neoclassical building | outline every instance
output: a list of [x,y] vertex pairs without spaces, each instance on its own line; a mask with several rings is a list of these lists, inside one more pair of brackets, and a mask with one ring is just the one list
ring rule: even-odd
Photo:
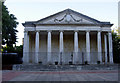
[[98,64],[96,63],[105,64],[112,64],[113,62],[112,43],[111,26],[114,25],[109,22],[102,22],[87,16],[75,11],[70,9],[65,9],[67,10],[62,11],[37,21],[28,21],[22,24],[25,27],[24,32],[24,39],[23,58],[23,63],[28,64],[28,63],[45,64],[43,65],[50,64],[86,64],[84,63],[93,64]]

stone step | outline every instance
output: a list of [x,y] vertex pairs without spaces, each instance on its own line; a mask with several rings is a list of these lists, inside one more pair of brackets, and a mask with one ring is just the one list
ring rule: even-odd
[[101,64],[97,65],[32,65],[34,64],[30,65],[26,65],[20,64],[22,65],[13,65],[13,70],[28,71],[58,71],[67,70],[65,71],[70,70],[117,70],[118,69],[118,65],[117,64],[109,65],[99,65]]

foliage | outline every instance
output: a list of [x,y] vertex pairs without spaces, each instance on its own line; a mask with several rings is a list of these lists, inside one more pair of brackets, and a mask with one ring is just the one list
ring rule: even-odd
[[8,8],[3,4],[5,3],[2,3],[2,45],[5,45],[6,43],[6,45],[11,47],[12,46],[13,48],[13,43],[14,45],[16,41],[17,43],[16,39],[17,39],[16,33],[18,32],[16,29],[16,28],[18,24],[17,20],[16,22],[17,18],[12,14],[9,14]]
[[19,46],[13,47],[9,46],[3,47],[3,53],[7,53],[5,52],[10,53],[16,53],[20,54],[21,57],[23,54],[23,45],[21,45]]
[[16,46],[16,50],[15,48],[16,53],[23,54],[23,45],[19,45],[21,46]]
[[115,64],[116,63],[120,63],[120,38],[115,31],[112,32],[113,44],[113,53],[114,57],[113,55],[114,59]]
[[3,53],[15,53],[15,48],[10,46],[5,46],[7,47],[3,47]]

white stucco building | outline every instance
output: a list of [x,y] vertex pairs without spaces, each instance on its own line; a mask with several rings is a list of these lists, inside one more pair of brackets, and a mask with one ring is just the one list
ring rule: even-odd
[[30,21],[23,23],[24,28],[25,26],[24,33],[24,39],[23,58],[23,63],[27,64],[30,63],[34,63],[39,64],[37,63],[48,64],[56,64],[54,63],[63,64],[82,64],[86,63],[91,64],[96,64],[100,62],[101,64],[105,63],[107,64],[108,63],[112,64],[113,62],[112,43],[111,26],[114,25],[109,22],[101,22],[92,18],[77,12],[70,9],[65,9],[67,10],[62,11],[42,19],[37,21],[34,21],[30,22]]

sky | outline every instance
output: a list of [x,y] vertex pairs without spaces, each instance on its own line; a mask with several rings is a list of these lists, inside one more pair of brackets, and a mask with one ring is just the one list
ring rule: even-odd
[[118,28],[119,32],[119,36],[120,34],[120,2],[119,0],[118,11],[118,24],[119,30]]
[[6,0],[5,3],[5,4],[8,8],[8,12],[9,10],[10,14],[14,14],[17,19],[17,20],[19,23],[18,27],[17,25],[17,29],[19,32],[17,34],[17,40],[18,42],[16,44],[17,46],[22,45],[22,38],[24,38],[24,28],[22,24],[23,23],[26,21],[36,21],[48,16],[49,16],[58,12],[69,8],[76,11],[93,18],[98,20],[101,21],[105,21],[110,22],[115,25],[111,28],[113,29],[117,27],[118,25],[118,0]]

